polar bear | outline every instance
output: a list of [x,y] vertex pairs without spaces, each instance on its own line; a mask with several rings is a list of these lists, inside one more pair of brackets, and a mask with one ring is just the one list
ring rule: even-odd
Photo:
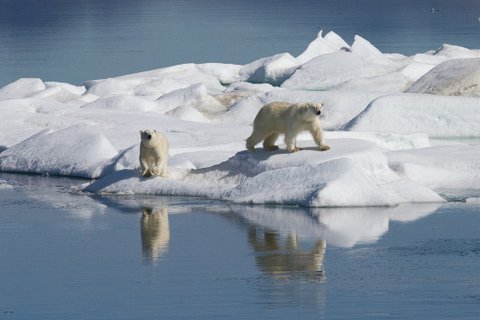
[[165,136],[155,130],[141,130],[140,133],[141,138],[139,159],[141,167],[142,176],[147,177],[154,175],[165,177],[167,173],[168,147],[169,148],[168,142]]
[[321,151],[329,150],[331,148],[324,143],[324,137],[319,118],[323,108],[323,103],[297,103],[293,104],[285,102],[273,102],[263,106],[256,115],[253,125],[253,131],[250,137],[246,139],[246,148],[253,153],[256,144],[263,140],[263,145],[266,150],[277,150],[278,148],[275,143],[280,134],[285,134],[285,143],[289,152],[295,152],[301,150],[296,144],[296,137],[298,133],[308,130]]

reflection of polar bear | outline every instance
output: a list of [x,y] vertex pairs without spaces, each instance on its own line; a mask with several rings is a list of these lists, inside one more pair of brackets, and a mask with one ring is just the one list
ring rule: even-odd
[[321,281],[324,277],[323,265],[326,249],[326,241],[317,239],[311,248],[305,249],[301,248],[296,235],[290,233],[282,242],[282,237],[277,233],[273,231],[265,230],[259,234],[256,227],[250,226],[248,232],[248,240],[257,254],[255,259],[261,270],[272,276],[277,277],[292,275],[299,273],[303,276],[316,278]]
[[141,139],[139,161],[140,159],[141,170],[142,176],[147,177],[154,175],[166,176],[168,155],[168,142],[166,138],[163,134],[156,132],[156,130],[146,130],[140,131]]
[[274,144],[280,134],[285,134],[285,141],[288,152],[295,152],[301,150],[296,144],[296,137],[298,133],[308,130],[321,151],[328,150],[330,147],[324,143],[323,132],[320,123],[319,116],[323,108],[322,103],[302,103],[292,104],[284,102],[272,102],[262,107],[256,116],[254,121],[252,134],[246,141],[246,146],[249,151],[253,151],[256,144],[263,140],[263,145],[266,150],[276,150],[279,148]]
[[154,263],[156,263],[160,256],[167,251],[170,235],[168,213],[166,208],[142,208],[141,229],[142,248],[144,257]]

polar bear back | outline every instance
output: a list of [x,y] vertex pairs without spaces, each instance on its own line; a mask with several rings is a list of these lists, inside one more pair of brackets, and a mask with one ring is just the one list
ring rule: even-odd
[[298,109],[302,108],[303,104],[293,104],[286,102],[272,102],[265,105],[259,110],[254,120],[254,126],[259,128],[262,127],[266,130],[271,131],[275,131],[281,133],[285,133],[289,124],[298,116]]
[[269,129],[277,131],[284,134],[287,129],[288,120],[291,116],[291,111],[292,104],[287,102],[271,102],[271,103],[264,105],[258,112],[253,123],[255,127],[260,125],[266,129]]

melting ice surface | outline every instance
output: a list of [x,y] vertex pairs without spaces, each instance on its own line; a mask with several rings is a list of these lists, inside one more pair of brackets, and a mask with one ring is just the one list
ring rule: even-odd
[[[87,183],[79,183],[76,189],[92,193],[141,194],[195,196],[238,203],[299,205],[309,207],[392,206],[403,203],[436,203],[446,199],[476,197],[480,192],[480,114],[480,51],[449,45],[431,51],[410,56],[382,53],[364,38],[357,36],[350,45],[332,31],[324,35],[321,31],[299,56],[283,53],[261,58],[246,65],[212,63],[180,65],[112,78],[86,81],[80,86],[31,78],[22,78],[0,89],[0,170],[95,179]],[[261,106],[271,101],[322,101],[326,106],[321,120],[331,150],[321,153],[306,133],[297,138],[304,150],[290,155],[282,149],[270,153],[258,147],[255,153],[245,152],[244,141],[251,132],[253,118]],[[165,133],[170,143],[169,178],[142,178],[138,170],[139,134],[140,129],[156,129]]]

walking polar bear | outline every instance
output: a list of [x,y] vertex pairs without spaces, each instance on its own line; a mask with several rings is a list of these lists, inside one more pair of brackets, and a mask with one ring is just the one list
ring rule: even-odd
[[301,150],[296,144],[296,136],[303,131],[309,131],[321,152],[331,148],[324,143],[324,137],[319,118],[323,108],[323,103],[300,103],[292,104],[285,102],[273,102],[263,106],[256,115],[253,125],[253,131],[250,137],[246,139],[246,148],[253,153],[255,145],[263,140],[263,147],[267,150],[277,150],[278,148],[275,143],[280,134],[285,134],[285,143],[289,152],[295,152]]
[[147,177],[154,175],[165,177],[167,173],[168,148],[169,148],[168,142],[165,136],[155,130],[141,130],[140,133],[141,138],[139,159],[141,167],[141,172],[142,176]]

